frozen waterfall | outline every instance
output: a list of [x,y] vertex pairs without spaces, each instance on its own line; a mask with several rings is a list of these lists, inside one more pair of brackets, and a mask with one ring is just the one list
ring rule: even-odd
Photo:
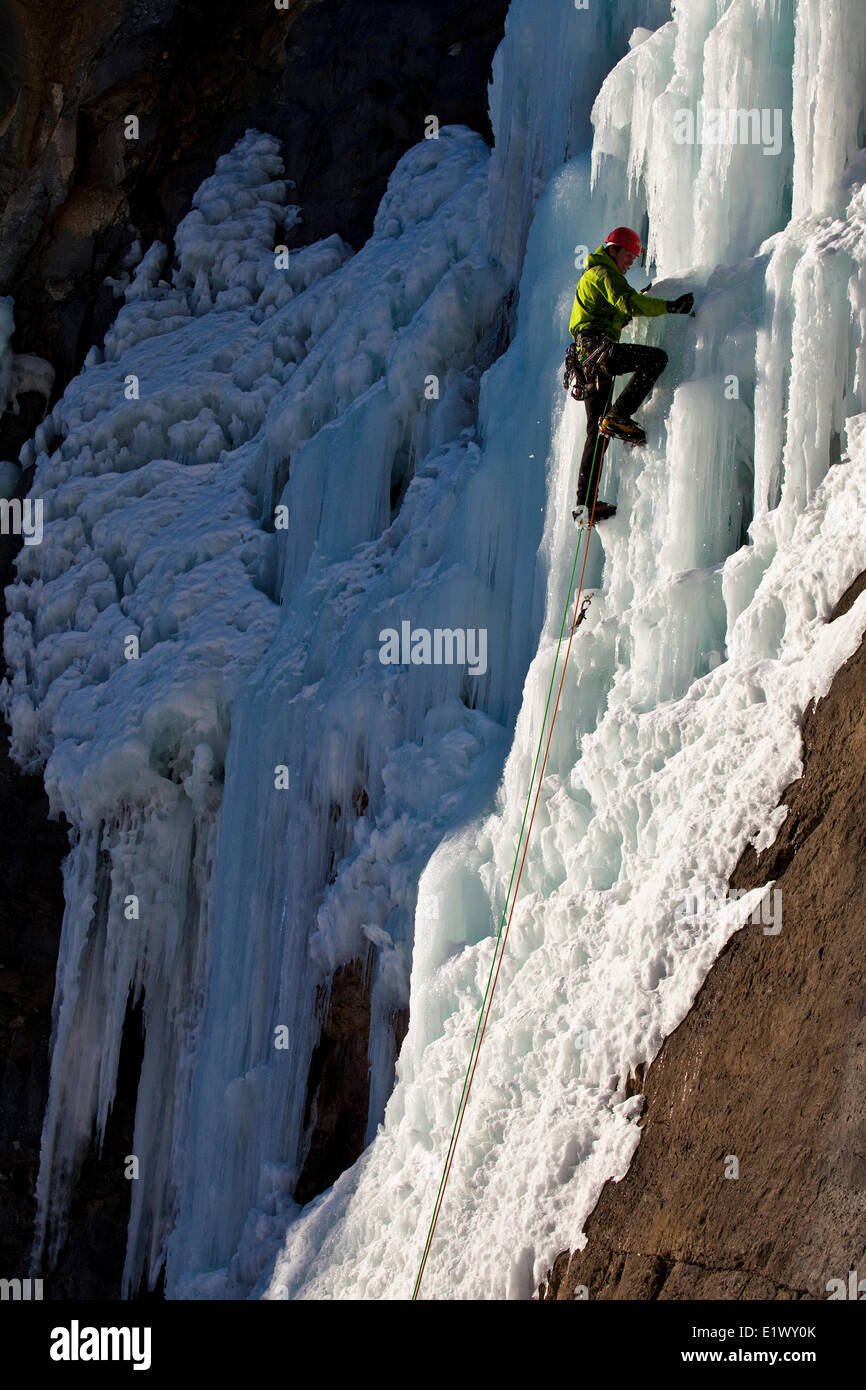
[[[166,1268],[169,1298],[405,1298],[410,1296],[452,1127],[520,828],[577,540],[571,516],[585,418],[561,390],[561,362],[580,255],[617,222],[647,230],[654,294],[696,293],[696,317],[634,322],[627,335],[664,346],[671,361],[644,411],[646,449],[611,449],[605,488],[619,514],[591,537],[586,582],[594,601],[576,640],[493,1012],[422,1290],[424,1298],[528,1298],[558,1251],[573,1245],[605,1179],[625,1172],[639,1137],[640,1098],[626,1096],[626,1080],[682,1019],[720,949],[761,898],[712,905],[746,844],[769,845],[782,820],[776,801],[800,768],[800,716],[862,640],[866,598],[828,625],[836,600],[866,565],[866,420],[863,277],[866,254],[866,42],[859,0],[644,0],[582,8],[562,0],[513,0],[490,88],[495,148],[461,127],[413,147],[395,168],[368,243],[355,255],[336,236],[281,257],[276,251],[297,216],[274,137],[251,130],[218,164],[177,233],[175,269],[158,243],[141,256],[115,324],[28,446],[45,512],[44,543],[21,550],[5,638],[10,680],[2,692],[19,764],[43,771],[53,806],[73,824],[39,1187],[38,1248],[56,1251],[81,1160],[110,1113],[127,1004],[142,999],[146,1037],[136,1116],[126,1290]],[[362,1156],[311,1203],[294,1201],[314,1132],[307,1079],[332,991],[351,966],[363,982],[368,1067]],[[477,661],[383,660],[383,632],[485,634]]]

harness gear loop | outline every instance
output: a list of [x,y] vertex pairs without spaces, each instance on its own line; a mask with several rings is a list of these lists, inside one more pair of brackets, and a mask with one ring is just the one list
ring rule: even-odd
[[563,385],[575,400],[582,401],[594,390],[600,389],[603,384],[601,378],[609,375],[604,368],[604,363],[614,343],[604,335],[593,333],[578,333],[574,342],[570,344],[566,352]]

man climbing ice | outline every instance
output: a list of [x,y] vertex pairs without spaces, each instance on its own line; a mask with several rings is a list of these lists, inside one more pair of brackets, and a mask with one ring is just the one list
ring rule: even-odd
[[[645,401],[669,359],[665,351],[657,347],[619,343],[621,331],[635,316],[658,316],[669,313],[688,314],[693,309],[693,295],[689,292],[672,301],[651,297],[632,288],[624,277],[643,248],[639,236],[627,227],[616,227],[588,260],[578,284],[570,324],[577,359],[587,387],[583,396],[587,418],[587,433],[579,473],[575,521],[587,504],[589,491],[597,492],[599,480],[597,470],[602,453],[599,441],[600,434],[634,445],[645,445],[647,436],[631,415]],[[606,520],[616,514],[616,507],[601,500],[595,500],[594,521]],[[615,402],[611,404],[615,376],[630,372],[634,374]]]

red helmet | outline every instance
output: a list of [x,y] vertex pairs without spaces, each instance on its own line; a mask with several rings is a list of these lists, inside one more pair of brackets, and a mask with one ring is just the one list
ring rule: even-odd
[[617,227],[605,239],[605,246],[613,244],[620,248],[625,250],[637,257],[643,253],[643,247],[639,236],[632,229],[625,227]]

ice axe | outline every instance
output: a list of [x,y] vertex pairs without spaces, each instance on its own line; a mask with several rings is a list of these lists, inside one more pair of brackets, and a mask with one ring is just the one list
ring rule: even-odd
[[[653,282],[649,282],[640,292],[643,294],[648,294],[652,287]],[[696,312],[693,310],[689,312],[688,316],[692,318],[696,318]]]

